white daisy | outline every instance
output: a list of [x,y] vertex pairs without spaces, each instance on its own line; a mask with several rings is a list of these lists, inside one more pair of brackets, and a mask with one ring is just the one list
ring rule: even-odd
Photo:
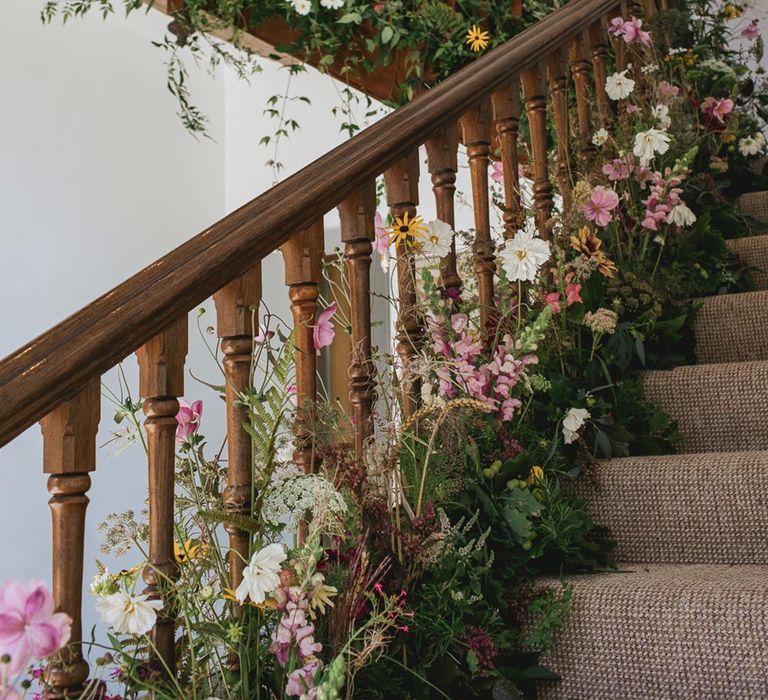
[[281,569],[281,564],[287,557],[283,546],[279,544],[270,544],[255,553],[243,572],[243,580],[235,591],[235,596],[242,604],[248,597],[252,603],[260,604],[265,601],[266,595],[274,591],[280,584],[279,573]]
[[759,132],[751,136],[745,137],[739,140],[738,147],[741,154],[746,157],[756,155],[762,151],[766,144],[766,140],[762,133]]
[[300,15],[307,15],[311,12],[312,6],[310,0],[290,0],[291,4],[292,4],[295,11]]
[[550,258],[550,246],[548,242],[536,237],[531,230],[520,230],[513,239],[507,241],[499,255],[502,266],[506,273],[509,280],[532,281],[536,278],[539,268]]
[[119,634],[127,634],[139,636],[147,634],[154,627],[157,617],[157,611],[163,608],[162,600],[149,600],[145,594],[135,595],[129,594],[123,591],[119,591],[108,595],[99,597],[95,603],[96,610],[100,613],[102,621]]
[[627,76],[627,69],[619,73],[615,73],[606,79],[605,89],[610,99],[616,101],[621,99],[625,99],[633,92],[635,85],[635,81]]
[[634,155],[640,159],[641,165],[645,166],[648,165],[656,153],[663,154],[668,150],[670,137],[664,130],[652,128],[649,130],[636,134],[634,147],[633,151]]
[[608,141],[609,135],[606,129],[601,128],[595,132],[592,139],[592,143],[598,147],[602,146]]
[[443,258],[449,254],[451,250],[451,245],[453,238],[453,230],[450,225],[440,220],[435,220],[427,223],[427,233],[419,241],[418,251],[425,257],[434,259],[439,258]]
[[335,10],[340,9],[345,5],[345,0],[320,0],[321,6],[328,9],[333,9]]

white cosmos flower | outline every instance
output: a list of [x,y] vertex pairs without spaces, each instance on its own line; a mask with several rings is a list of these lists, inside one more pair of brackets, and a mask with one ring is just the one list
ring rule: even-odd
[[562,430],[565,444],[571,444],[576,438],[579,431],[591,414],[587,409],[579,408],[570,408],[566,414],[563,420]]
[[320,0],[320,5],[325,8],[332,9],[339,9],[343,7],[345,3],[345,0]]
[[627,69],[619,73],[615,73],[606,79],[605,89],[610,99],[616,101],[621,99],[625,99],[633,92],[635,85],[635,81],[626,75]]
[[652,110],[652,116],[657,121],[658,125],[661,129],[668,129],[671,125],[671,119],[669,116],[669,106],[662,104],[657,104]]
[[134,595],[121,591],[107,595],[99,597],[95,603],[96,610],[100,613],[102,621],[108,625],[119,634],[127,634],[139,636],[146,634],[153,628],[157,618],[157,611],[163,608],[162,600],[149,600],[145,594]]
[[694,213],[685,203],[682,202],[673,207],[666,218],[666,222],[682,227],[686,227],[691,225],[696,222],[696,217]]
[[419,239],[419,252],[426,257],[431,258],[443,258],[449,254],[451,250],[451,245],[453,238],[453,230],[451,226],[440,220],[435,220],[427,223],[427,233]]
[[663,154],[669,149],[669,135],[663,130],[652,128],[649,130],[636,134],[633,152],[635,156],[640,159],[641,165],[647,166],[654,157],[656,153]]
[[519,230],[513,239],[507,240],[500,254],[501,263],[510,281],[532,281],[536,278],[539,268],[550,258],[550,246],[548,242],[536,237],[531,230]]
[[593,144],[599,147],[605,144],[609,138],[609,134],[605,128],[601,128],[595,132],[592,139]]
[[243,572],[243,580],[235,591],[235,597],[242,603],[248,598],[255,604],[260,604],[265,601],[266,595],[274,591],[280,584],[279,573],[281,569],[281,564],[287,557],[283,546],[279,544],[270,544],[255,553]]
[[290,0],[293,7],[297,14],[302,15],[308,15],[312,8],[310,0]]
[[745,137],[739,140],[738,147],[741,154],[746,157],[756,155],[762,151],[766,144],[766,139],[762,133],[759,132],[751,136]]

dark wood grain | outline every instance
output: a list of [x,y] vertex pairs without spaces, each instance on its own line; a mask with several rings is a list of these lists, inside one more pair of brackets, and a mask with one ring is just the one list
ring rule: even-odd
[[588,30],[583,30],[574,39],[570,47],[571,59],[571,70],[574,82],[577,110],[579,138],[579,158],[584,169],[588,168],[596,152],[596,148],[592,142],[593,133],[592,112],[592,94],[593,94]]
[[493,117],[495,121],[498,136],[504,180],[503,184],[505,200],[503,217],[505,229],[505,238],[512,238],[523,224],[524,214],[521,204],[519,177],[518,143],[521,101],[520,93],[521,89],[519,76],[514,75],[508,84],[492,94]]
[[407,151],[425,142],[435,131],[456,121],[462,112],[508,82],[510,73],[519,72],[544,61],[554,46],[578,34],[618,5],[616,0],[575,0],[382,120],[212,226],[39,337],[12,353],[0,363],[0,445],[6,443],[62,402],[73,397],[86,383],[102,374],[178,319],[286,242],[296,230],[309,225],[365,183],[391,166]]
[[571,151],[570,147],[568,97],[567,85],[568,65],[568,50],[566,45],[557,49],[550,54],[547,64],[551,100],[557,145],[557,176],[563,201],[563,208],[566,214],[571,211],[572,174]]

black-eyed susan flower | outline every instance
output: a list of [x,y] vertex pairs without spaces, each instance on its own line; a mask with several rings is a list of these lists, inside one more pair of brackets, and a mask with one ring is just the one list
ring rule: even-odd
[[418,238],[427,235],[428,230],[421,216],[417,216],[410,218],[408,212],[405,212],[402,218],[395,218],[394,222],[390,225],[388,229],[391,241],[397,245],[402,242],[408,243],[412,243]]
[[489,44],[490,37],[489,32],[483,30],[477,25],[472,25],[468,31],[466,37],[466,42],[470,47],[473,52],[477,53],[487,48]]

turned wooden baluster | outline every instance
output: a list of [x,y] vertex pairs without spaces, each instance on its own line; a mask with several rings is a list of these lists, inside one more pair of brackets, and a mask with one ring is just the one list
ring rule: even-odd
[[[403,397],[403,412],[406,417],[417,411],[420,398],[420,380],[415,376],[411,376],[408,371],[412,358],[417,354],[423,339],[423,329],[416,303],[415,270],[413,256],[409,248],[411,240],[399,242],[396,248],[398,280],[399,311],[396,337],[397,341],[397,352],[407,377],[403,377],[402,387]],[[417,149],[412,149],[384,173],[387,197],[387,201],[392,217],[401,218],[407,213],[409,218],[416,217],[418,202],[419,158]]]
[[71,400],[60,405],[40,421],[44,444],[43,465],[48,478],[49,504],[52,516],[52,593],[58,610],[72,617],[71,642],[52,661],[46,672],[46,680],[50,687],[46,694],[47,698],[75,697],[81,693],[90,668],[82,655],[82,625],[81,616],[85,527],[85,516],[89,500],[86,494],[91,485],[90,473],[96,469],[96,436],[100,415],[100,379],[91,382]]
[[460,118],[463,140],[468,154],[472,186],[475,227],[475,237],[473,245],[474,267],[478,281],[478,296],[480,307],[480,325],[483,343],[487,346],[492,339],[492,330],[489,325],[489,319],[494,307],[493,277],[495,270],[494,246],[491,237],[490,222],[488,176],[491,136],[490,130],[491,110],[490,100],[484,100],[481,104],[472,109]]
[[[187,317],[183,316],[139,349],[136,354],[139,366],[139,393],[144,400],[143,410],[146,417],[144,425],[147,437],[149,505],[149,561],[142,574],[146,585],[145,593],[154,599],[162,598],[163,589],[178,571],[174,555],[174,496],[177,416],[179,409],[178,397],[184,394],[184,368],[188,347]],[[166,600],[150,637],[163,673],[172,677],[175,672],[174,638],[175,634],[175,616],[170,601]]]
[[285,265],[285,282],[289,287],[289,295],[294,328],[297,401],[299,419],[296,428],[294,462],[307,474],[315,471],[315,460],[313,446],[311,423],[317,396],[317,355],[313,340],[314,326],[316,322],[322,272],[322,260],[324,248],[324,231],[322,219],[295,235],[281,247]]
[[529,122],[534,175],[533,192],[533,202],[536,223],[540,236],[545,239],[550,238],[550,221],[553,202],[553,188],[549,178],[548,161],[545,85],[545,69],[542,63],[522,73],[522,79],[526,109]]
[[493,114],[498,135],[504,179],[503,183],[505,199],[503,218],[505,229],[505,238],[511,238],[523,224],[523,213],[520,197],[518,147],[518,139],[521,103],[520,102],[520,77],[515,75],[509,83],[492,94]]
[[[433,135],[425,144],[428,157],[428,167],[431,177],[436,204],[437,218],[455,228],[455,186],[458,168],[457,154],[459,141],[458,125],[451,124]],[[452,241],[450,254],[442,261],[441,272],[441,283],[445,290],[456,295],[460,292],[461,280],[457,270],[455,237]]]
[[579,131],[579,157],[584,168],[589,165],[594,156],[596,149],[592,142],[593,130],[591,115],[592,107],[590,103],[590,62],[587,57],[588,51],[588,39],[583,32],[573,41],[570,48],[571,68],[574,81],[576,100]]
[[589,37],[591,49],[591,58],[594,74],[595,96],[597,104],[598,122],[602,128],[607,128],[610,122],[611,110],[609,98],[605,88],[607,73],[607,62],[609,54],[609,46],[607,42],[607,29],[602,22],[598,22],[589,27]]
[[553,115],[557,142],[557,175],[563,201],[563,208],[566,213],[571,210],[572,172],[568,111],[567,72],[568,60],[567,47],[563,46],[550,54],[547,61],[549,82]]
[[355,453],[358,464],[362,463],[364,442],[372,435],[371,411],[375,395],[374,386],[375,370],[371,357],[371,320],[370,275],[372,243],[375,237],[376,189],[374,180],[356,191],[339,205],[341,236],[344,246],[345,267],[350,293],[350,307],[352,338],[352,355],[349,373],[349,394],[354,416],[354,433]]
[[[224,508],[231,514],[250,516],[252,503],[253,444],[252,439],[243,426],[248,420],[248,411],[244,406],[238,405],[238,395],[250,389],[254,338],[259,332],[258,308],[262,293],[261,263],[227,285],[214,295],[217,317],[217,332],[224,357],[223,366],[226,384],[227,436],[228,461],[227,466],[227,486],[223,494]],[[225,525],[230,545],[229,558],[230,586],[234,591],[242,580],[242,573],[249,556],[250,533],[231,525]]]

